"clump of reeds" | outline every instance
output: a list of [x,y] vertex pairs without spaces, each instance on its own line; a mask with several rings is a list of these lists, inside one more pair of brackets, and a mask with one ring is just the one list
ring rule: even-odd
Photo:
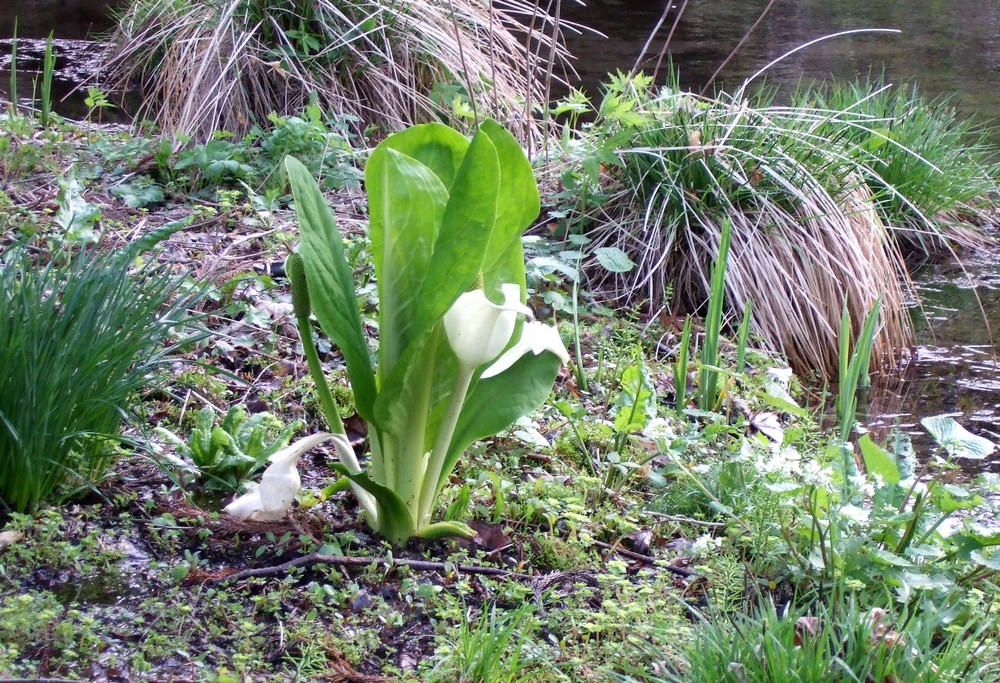
[[881,77],[851,82],[829,82],[798,90],[792,98],[793,108],[813,110],[816,115],[808,130],[835,142],[853,155],[874,198],[880,217],[890,226],[894,237],[905,249],[915,249],[928,255],[955,247],[982,245],[982,226],[994,220],[993,209],[996,203],[1000,167],[997,162],[997,150],[989,141],[989,128],[971,119],[960,117],[947,97],[927,101],[915,87],[891,87]]
[[329,114],[355,117],[359,132],[370,126],[392,130],[420,121],[492,115],[526,138],[537,129],[530,108],[542,102],[552,65],[565,64],[567,55],[559,39],[560,24],[535,4],[521,0],[345,0],[192,0],[180,3],[169,0],[134,0],[121,17],[113,39],[118,46],[111,62],[112,81],[120,86],[139,85],[147,98],[136,119],[150,119],[167,133],[204,140],[217,130],[242,134],[272,111],[283,116],[301,111],[314,95]]

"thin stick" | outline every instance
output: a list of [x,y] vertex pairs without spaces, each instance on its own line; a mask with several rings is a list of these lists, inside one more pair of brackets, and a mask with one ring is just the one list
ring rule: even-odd
[[609,544],[605,542],[594,540],[593,544],[601,548],[607,549],[624,557],[660,567],[679,576],[686,577],[696,577],[700,575],[692,571],[668,565],[656,564],[658,559],[651,556],[645,555],[628,550],[620,546]]
[[425,571],[446,571],[450,568],[462,573],[530,580],[538,578],[534,576],[491,567],[419,560],[397,559],[390,559],[382,557],[349,557],[325,555],[315,552],[275,566],[244,570],[228,576],[209,580],[204,583],[213,584],[235,581],[253,577],[278,575],[294,568],[321,564],[362,567],[374,565],[382,567],[405,566],[413,569]]

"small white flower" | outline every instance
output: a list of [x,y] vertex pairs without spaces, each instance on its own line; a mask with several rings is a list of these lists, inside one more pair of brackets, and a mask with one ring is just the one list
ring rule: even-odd
[[711,536],[706,533],[696,539],[692,544],[689,550],[690,554],[696,557],[707,557],[722,547],[722,540]]
[[808,484],[814,485],[828,490],[832,485],[832,478],[830,469],[823,467],[817,460],[807,460],[802,465],[802,473],[804,481]]
[[645,437],[660,444],[668,444],[676,438],[674,431],[670,422],[666,418],[656,417],[649,421],[642,432]]

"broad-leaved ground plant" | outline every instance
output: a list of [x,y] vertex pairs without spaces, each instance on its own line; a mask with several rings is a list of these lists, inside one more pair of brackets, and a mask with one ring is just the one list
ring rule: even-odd
[[[350,480],[371,526],[396,545],[413,536],[473,535],[463,522],[433,522],[437,497],[465,449],[476,440],[496,434],[539,406],[548,396],[558,369],[569,357],[556,329],[539,322],[523,322],[532,312],[527,308],[522,234],[539,213],[539,195],[530,164],[518,142],[498,124],[488,120],[471,139],[442,124],[419,125],[385,139],[373,152],[365,170],[370,216],[370,234],[379,298],[377,363],[373,364],[359,315],[355,285],[333,217],[310,173],[292,157],[287,163],[302,235],[301,254],[288,259],[295,309],[306,352],[343,471]],[[363,469],[349,442],[311,340],[310,313],[344,355],[358,413],[368,422],[369,461]]]

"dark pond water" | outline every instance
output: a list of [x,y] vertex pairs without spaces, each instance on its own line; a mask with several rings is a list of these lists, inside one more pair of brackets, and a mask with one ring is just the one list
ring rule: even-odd
[[56,60],[52,91],[54,109],[64,116],[81,119],[86,116],[85,91],[80,88],[81,84],[96,83],[93,78],[99,73],[105,52],[97,39],[114,25],[110,9],[120,3],[113,0],[6,0],[0,3],[0,97],[8,100],[11,63],[12,41],[16,26],[18,58],[18,101],[30,107],[33,91],[37,90],[36,82],[40,84],[46,38],[52,31],[55,40],[54,49]]
[[[800,80],[843,79],[883,72],[890,83],[917,84],[927,96],[950,94],[960,112],[986,120],[1000,114],[1000,0],[778,0],[714,83],[731,91],[771,61],[808,42],[839,32],[861,29],[897,29],[899,33],[858,34],[821,41],[782,60],[765,73],[767,84],[788,88]],[[950,264],[924,269],[917,278],[927,320],[920,322],[920,346],[903,382],[893,381],[871,395],[870,412],[874,424],[895,424],[918,433],[919,416],[950,413],[971,429],[1000,442],[1000,367],[996,358],[997,347],[985,321],[1000,322],[1000,270],[997,256],[990,253],[968,262],[968,274]],[[768,0],[680,0],[644,2],[636,0],[589,0],[584,7],[567,1],[562,3],[562,16],[600,30],[605,36],[568,34],[569,47],[580,57],[577,63],[583,86],[593,94],[605,73],[630,69],[638,59],[651,70],[682,5],[684,9],[670,44],[670,54],[684,87],[700,90],[766,8]],[[41,39],[54,29],[58,42],[57,100],[64,115],[81,117],[87,112],[81,97],[62,97],[101,65],[100,45],[86,40],[110,28],[109,0],[8,0],[0,4],[0,38],[11,36],[16,15],[21,37]],[[31,92],[31,80],[40,69],[41,42],[21,42],[20,93]],[[10,51],[10,41],[0,40],[0,97],[8,80],[3,59]],[[667,9],[666,19],[645,55],[642,46]]]
[[[808,42],[843,31],[863,29],[896,29],[900,33],[863,33],[822,41],[788,57],[766,71],[766,83],[776,85],[831,78],[846,79],[884,71],[890,83],[917,83],[927,95],[954,94],[960,111],[990,118],[1000,111],[1000,0],[778,0],[715,82],[731,90],[770,62]],[[608,39],[585,34],[568,36],[571,48],[581,57],[577,65],[585,83],[593,85],[606,73],[629,68],[639,60],[650,72],[681,7],[686,4],[669,48],[683,87],[701,89],[769,4],[766,0],[672,0],[665,21],[646,54],[641,54],[649,33],[655,28],[669,2],[636,2],[628,0],[588,0],[586,7],[563,2],[563,11],[568,18],[600,29]]]

